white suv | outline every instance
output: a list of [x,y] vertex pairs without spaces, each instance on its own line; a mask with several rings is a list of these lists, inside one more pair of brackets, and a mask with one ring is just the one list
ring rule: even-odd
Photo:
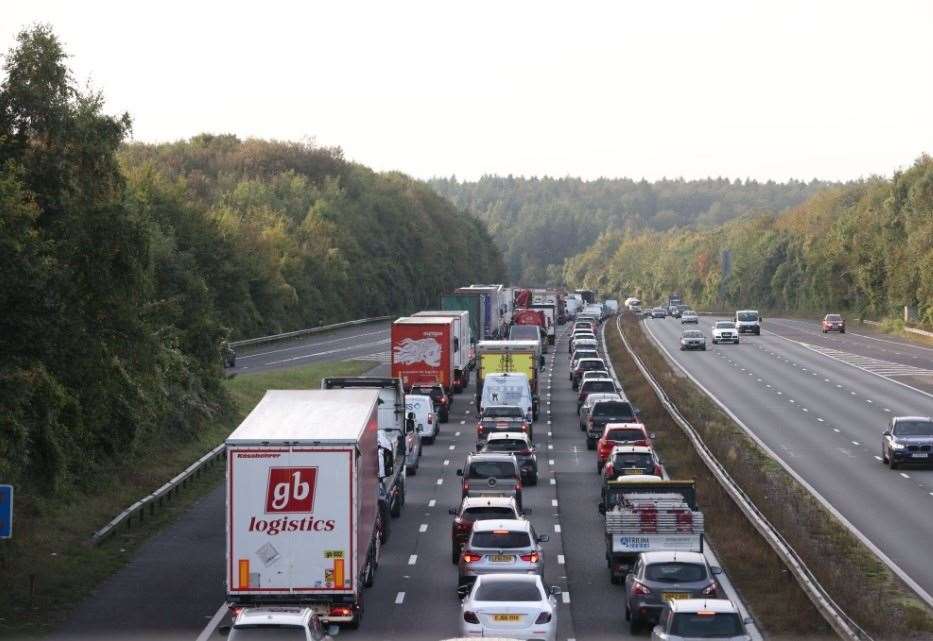
[[738,332],[735,327],[735,323],[728,321],[717,321],[714,325],[712,332],[712,343],[716,344],[728,342],[738,344],[740,340]]
[[325,628],[317,615],[309,608],[275,606],[277,607],[265,607],[245,608],[236,612],[232,626],[219,628],[218,632],[226,635],[230,641],[238,641],[269,639],[293,639],[309,641],[333,641],[332,637],[338,635],[339,627],[335,625]]

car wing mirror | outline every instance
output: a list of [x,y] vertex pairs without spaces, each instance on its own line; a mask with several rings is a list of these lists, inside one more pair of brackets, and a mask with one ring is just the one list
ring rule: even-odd
[[747,616],[743,618],[743,623],[746,625],[752,625],[754,622],[752,618]]
[[458,469],[456,470],[456,474],[458,477],[462,477],[463,475],[463,471],[462,469]]
[[549,591],[550,595],[556,596],[561,594],[562,592],[560,586],[555,585],[551,585]]
[[886,430],[881,434],[884,436],[891,436],[891,432],[890,430]]
[[549,535],[543,534],[537,536],[537,542],[542,543],[550,542],[549,541]]
[[712,574],[715,575],[721,575],[723,572],[722,568],[717,566],[712,566],[710,569]]
[[656,434],[654,433],[650,433],[649,436],[652,440],[656,439]]
[[601,502],[598,506],[598,511],[601,515],[605,515],[606,513],[606,508],[605,504]]
[[470,584],[465,583],[457,586],[457,593],[458,597],[462,602],[466,598],[469,593],[471,588]]
[[449,508],[448,511],[449,514],[455,516],[459,515],[458,514],[458,509],[456,508]]

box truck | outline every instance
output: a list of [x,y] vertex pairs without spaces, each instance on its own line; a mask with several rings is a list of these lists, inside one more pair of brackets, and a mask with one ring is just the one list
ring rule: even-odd
[[538,353],[539,346],[533,341],[481,341],[477,346],[477,359],[476,406],[478,411],[481,404],[485,379],[487,375],[497,373],[522,373],[526,375],[529,383],[532,398],[533,420],[537,420],[539,400]]
[[475,347],[469,319],[469,312],[460,310],[429,310],[415,313],[412,317],[448,317],[454,320],[454,334],[458,337],[456,350],[454,354],[454,392],[460,392],[469,385],[470,371],[474,366],[475,360]]
[[448,394],[455,392],[455,364],[456,354],[460,348],[460,343],[454,327],[455,319],[450,317],[403,317],[395,320],[391,328],[391,373],[392,377],[401,379],[405,389],[409,390],[413,385],[432,385],[439,382]]
[[486,303],[487,297],[469,294],[453,294],[441,296],[441,308],[446,311],[465,311],[469,313],[471,336],[474,343],[491,334],[487,327],[485,320],[486,316]]
[[309,607],[326,622],[343,622],[354,628],[362,617],[363,589],[372,584],[379,558],[381,520],[378,507],[380,474],[396,465],[404,467],[403,460],[395,462],[391,452],[378,447],[378,390],[270,390],[227,439],[226,564],[227,602],[232,606],[285,605]]
[[481,322],[483,333],[477,335],[477,340],[495,339],[503,336],[510,318],[511,306],[511,301],[506,301],[506,293],[501,284],[485,285],[473,285],[456,289],[454,294],[480,297],[482,299],[483,315]]

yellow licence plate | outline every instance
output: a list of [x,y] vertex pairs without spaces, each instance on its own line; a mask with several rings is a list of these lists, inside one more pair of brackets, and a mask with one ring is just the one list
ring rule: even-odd
[[514,555],[491,555],[489,559],[493,562],[514,562]]
[[516,622],[520,621],[520,615],[516,614],[495,614],[494,617],[494,621],[511,622]]
[[688,593],[671,592],[662,592],[662,599],[665,601],[670,601],[684,599],[690,598]]

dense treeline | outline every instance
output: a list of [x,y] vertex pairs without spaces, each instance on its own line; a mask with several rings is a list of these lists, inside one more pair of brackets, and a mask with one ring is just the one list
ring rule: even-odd
[[124,144],[131,125],[130,117],[104,115],[101,95],[79,91],[65,64],[66,55],[51,29],[40,26],[21,33],[5,61],[0,94],[0,406],[0,479],[23,484],[31,494],[48,494],[87,483],[98,466],[128,461],[135,450],[189,436],[227,406],[219,381],[222,374],[219,346],[224,337],[253,335],[369,315],[378,315],[433,304],[441,292],[470,280],[501,280],[505,269],[481,222],[455,209],[425,185],[400,174],[378,174],[343,159],[339,151],[301,144],[238,140],[232,136],[200,136],[188,142],[162,145]]
[[675,230],[659,233],[607,233],[588,251],[566,262],[564,275],[568,282],[601,287],[624,295],[636,295],[649,302],[664,300],[669,292],[680,291],[695,305],[730,309],[745,307],[773,310],[820,313],[840,311],[880,318],[900,317],[904,305],[916,307],[922,323],[933,326],[933,159],[924,155],[909,169],[888,180],[878,178],[840,187],[829,188],[794,209],[778,215],[749,216],[711,230]]
[[458,207],[469,209],[486,222],[492,236],[503,251],[512,282],[557,284],[561,282],[563,260],[588,249],[599,236],[607,232],[661,231],[679,227],[709,228],[742,215],[758,212],[776,212],[799,204],[824,187],[825,183],[792,181],[785,183],[746,181],[728,179],[637,181],[626,179],[604,179],[585,181],[575,178],[551,179],[486,176],[475,182],[460,182],[456,178],[431,180],[430,185]]

